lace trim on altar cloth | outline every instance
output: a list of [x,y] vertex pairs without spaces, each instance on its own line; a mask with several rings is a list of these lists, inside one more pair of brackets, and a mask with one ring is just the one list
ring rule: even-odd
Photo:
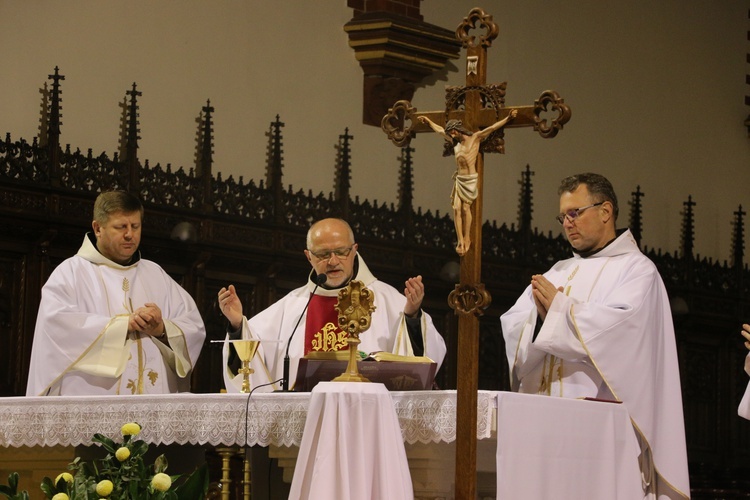
[[[95,432],[119,440],[121,426],[128,422],[138,422],[143,429],[138,438],[152,444],[193,444],[259,446],[300,446],[311,393],[271,393],[253,394],[249,402],[245,394],[198,394],[183,393],[163,395],[49,397],[21,397],[3,398],[0,407],[0,447],[45,446],[76,446],[90,443]],[[453,442],[456,438],[456,391],[390,392],[405,443]],[[492,437],[497,406],[497,392],[479,390],[477,400],[477,439],[486,439]]]

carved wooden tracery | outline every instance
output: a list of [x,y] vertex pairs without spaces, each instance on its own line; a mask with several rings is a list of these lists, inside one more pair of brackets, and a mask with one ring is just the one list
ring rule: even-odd
[[[499,35],[499,27],[493,20],[493,16],[484,12],[481,8],[474,8],[469,13],[459,25],[456,30],[456,37],[462,44],[463,48],[475,48],[480,46],[487,48],[491,46],[493,40]],[[484,35],[469,35],[474,30],[480,30],[485,29]]]

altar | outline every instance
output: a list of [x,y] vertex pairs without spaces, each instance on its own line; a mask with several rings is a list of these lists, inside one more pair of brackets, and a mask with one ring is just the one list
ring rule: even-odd
[[[252,394],[181,394],[128,396],[32,397],[3,398],[0,408],[0,476],[5,481],[9,472],[18,471],[27,490],[34,492],[44,476],[56,477],[74,457],[74,446],[90,444],[94,432],[119,439],[122,424],[135,421],[143,427],[138,437],[151,444],[196,445],[221,449],[266,447],[284,470],[284,481],[291,484],[310,406],[311,393],[288,393]],[[566,498],[641,498],[640,451],[626,407],[621,404],[489,391],[477,392],[477,492],[479,498],[525,499]],[[389,393],[403,438],[415,499],[454,498],[456,423],[456,391],[410,391]],[[378,446],[375,439],[366,446]]]
[[[180,394],[121,396],[31,397],[4,398],[0,407],[0,476],[5,480],[9,472],[18,471],[24,488],[35,492],[44,475],[55,477],[74,459],[74,446],[90,444],[96,432],[119,439],[121,426],[128,422],[138,422],[142,428],[139,438],[151,444],[202,445],[208,447],[269,447],[286,467],[288,482],[293,474],[296,451],[301,443],[311,395],[307,393],[284,393],[230,394]],[[401,430],[417,498],[452,497],[453,457],[450,451],[456,438],[456,391],[407,391],[390,393]],[[495,432],[497,392],[479,391],[478,396],[478,414],[477,437],[490,458],[483,462],[494,468]],[[44,447],[44,463],[37,463],[39,454],[31,454],[32,449]],[[450,473],[446,474],[443,468],[450,468]]]

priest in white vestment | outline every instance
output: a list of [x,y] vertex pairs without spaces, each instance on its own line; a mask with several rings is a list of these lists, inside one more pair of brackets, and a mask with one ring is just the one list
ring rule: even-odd
[[52,395],[152,394],[190,391],[190,374],[200,353],[205,336],[204,324],[194,301],[158,264],[140,257],[139,247],[143,212],[142,203],[134,195],[120,191],[99,194],[94,207],[93,232],[86,235],[77,254],[61,263],[53,272],[44,286],[35,329],[27,389],[27,396]]
[[[738,414],[744,418],[750,419],[750,382],[748,384],[738,409]],[[743,329],[741,333],[745,338],[745,347],[750,351],[750,324],[743,324]],[[744,368],[745,372],[750,376],[750,352],[748,352],[745,359]]]
[[689,498],[690,492],[680,381],[675,336],[667,293],[656,267],[639,249],[630,231],[614,229],[618,211],[617,198],[608,180],[598,174],[581,174],[563,180],[559,189],[561,214],[557,217],[574,252],[573,257],[559,262],[543,275],[533,275],[530,284],[516,303],[501,319],[513,391],[569,398],[597,398],[622,402],[628,408],[642,452],[640,459],[644,498]]
[[[384,351],[408,356],[423,355],[430,358],[440,366],[446,353],[445,342],[427,313],[420,309],[425,294],[421,276],[410,278],[405,282],[404,294],[375,278],[360,255],[350,225],[341,219],[324,219],[313,224],[308,232],[305,254],[313,269],[306,285],[294,290],[263,311],[249,319],[243,316],[241,303],[232,284],[218,293],[219,306],[231,325],[230,337],[260,339],[261,343],[252,363],[251,387],[269,384],[258,391],[278,389],[283,375],[283,361],[289,341],[290,375],[288,384],[291,389],[296,376],[298,361],[310,351],[334,351],[348,348],[346,333],[338,327],[336,304],[339,290],[353,280],[360,281],[374,293],[375,310],[372,316],[370,328],[361,334],[358,349],[365,352]],[[229,392],[239,392],[243,376],[235,374],[229,367],[230,349],[227,344],[224,349],[225,385]],[[316,287],[317,278],[325,274],[325,283]],[[309,299],[309,308],[302,315]],[[297,332],[292,335],[298,322]]]

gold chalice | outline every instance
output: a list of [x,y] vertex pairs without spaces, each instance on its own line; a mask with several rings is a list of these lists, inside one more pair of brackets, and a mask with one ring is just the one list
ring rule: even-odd
[[260,343],[260,340],[246,339],[232,341],[232,343],[242,363],[242,367],[237,371],[243,375],[243,380],[240,392],[243,393],[250,393],[250,374],[254,373],[254,370],[249,366],[255,354]]
[[332,381],[358,382],[371,382],[358,372],[358,346],[360,342],[359,335],[370,327],[372,314],[375,310],[373,293],[362,282],[355,280],[339,292],[337,303],[335,307],[339,314],[338,319],[339,327],[348,333],[347,341],[349,352],[349,359],[346,371]]

